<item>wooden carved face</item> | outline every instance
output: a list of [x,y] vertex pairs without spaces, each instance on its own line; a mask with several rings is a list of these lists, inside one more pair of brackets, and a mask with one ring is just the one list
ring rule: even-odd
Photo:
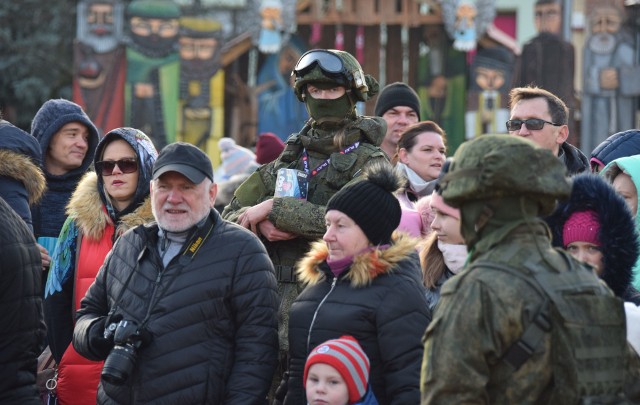
[[540,4],[535,6],[535,25],[539,33],[545,32],[558,35],[561,33],[562,23],[562,11],[560,3],[551,3],[549,4]]
[[622,24],[622,14],[614,7],[603,6],[595,9],[590,16],[590,26],[592,34],[598,34],[602,33],[609,34],[614,34],[618,32]]

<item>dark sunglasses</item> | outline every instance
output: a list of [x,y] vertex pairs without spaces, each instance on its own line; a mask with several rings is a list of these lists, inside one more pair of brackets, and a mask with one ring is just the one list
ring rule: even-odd
[[556,126],[562,126],[563,124],[554,123],[541,119],[532,118],[532,119],[521,120],[517,119],[507,121],[506,126],[508,131],[516,131],[520,130],[523,123],[526,125],[527,129],[532,130],[539,130],[543,128],[545,124],[548,124]]
[[337,74],[342,73],[347,73],[342,60],[337,55],[325,50],[312,50],[305,53],[299,60],[294,68],[293,73],[298,77],[303,76],[311,70],[316,64],[320,65],[321,69],[327,73]]
[[102,161],[96,162],[96,172],[98,172],[103,176],[111,176],[116,166],[116,164],[122,173],[131,173],[136,172],[138,168],[138,164],[136,159],[129,158],[127,159],[122,159],[115,161]]

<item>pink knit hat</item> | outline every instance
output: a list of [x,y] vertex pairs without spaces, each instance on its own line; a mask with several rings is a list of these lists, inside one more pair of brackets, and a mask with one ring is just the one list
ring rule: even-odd
[[574,212],[567,220],[564,224],[563,229],[563,246],[566,246],[573,242],[587,242],[599,246],[601,245],[598,236],[600,225],[597,215],[593,210],[586,211]]
[[363,398],[367,391],[370,366],[369,359],[355,338],[348,336],[343,336],[338,339],[329,340],[321,344],[312,350],[307,359],[304,370],[304,376],[303,383],[306,389],[306,383],[309,369],[313,364],[320,363],[329,365],[335,368],[343,378],[348,388],[349,398],[349,404],[354,404]]
[[446,204],[445,203],[441,195],[434,191],[431,196],[430,205],[432,209],[436,209],[448,215],[457,219],[460,219],[460,213],[459,209],[454,208]]

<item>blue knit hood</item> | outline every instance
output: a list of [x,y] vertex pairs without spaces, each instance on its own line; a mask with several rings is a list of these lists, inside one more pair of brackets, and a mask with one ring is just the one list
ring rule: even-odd
[[104,181],[102,175],[98,174],[98,190],[102,201],[107,208],[112,219],[116,222],[118,218],[133,211],[144,202],[145,198],[150,194],[150,182],[152,178],[152,171],[153,165],[157,158],[158,153],[150,138],[141,131],[133,128],[126,127],[113,129],[103,137],[97,146],[94,161],[94,167],[96,162],[101,161],[106,146],[114,140],[121,139],[127,142],[132,148],[136,155],[138,163],[138,181],[135,195],[131,204],[120,212],[116,213],[111,202],[107,197],[104,190]]
[[54,178],[62,179],[71,178],[76,178],[76,182],[87,170],[92,163],[96,147],[99,140],[99,132],[88,116],[79,105],[68,100],[62,99],[53,99],[44,103],[35,116],[31,125],[31,135],[34,136],[39,143],[43,157],[45,156],[53,135],[65,125],[71,122],[77,122],[81,123],[87,127],[89,132],[88,147],[86,155],[81,166],[68,172],[64,175],[58,176],[53,175],[43,168],[47,179]]

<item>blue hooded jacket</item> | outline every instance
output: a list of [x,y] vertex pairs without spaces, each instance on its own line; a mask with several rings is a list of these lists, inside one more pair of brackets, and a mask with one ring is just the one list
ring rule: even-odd
[[88,128],[89,136],[88,149],[81,166],[63,175],[50,174],[44,166],[43,168],[47,183],[47,190],[39,204],[32,207],[32,214],[35,237],[47,237],[50,243],[43,243],[43,239],[39,239],[40,244],[46,245],[51,255],[56,241],[66,217],[65,208],[73,192],[82,176],[89,168],[93,160],[95,150],[99,140],[99,134],[97,129],[90,119],[80,106],[70,101],[63,99],[53,99],[44,103],[33,119],[31,127],[31,134],[39,143],[44,162],[51,141],[54,135],[65,125],[72,122],[79,122]]

